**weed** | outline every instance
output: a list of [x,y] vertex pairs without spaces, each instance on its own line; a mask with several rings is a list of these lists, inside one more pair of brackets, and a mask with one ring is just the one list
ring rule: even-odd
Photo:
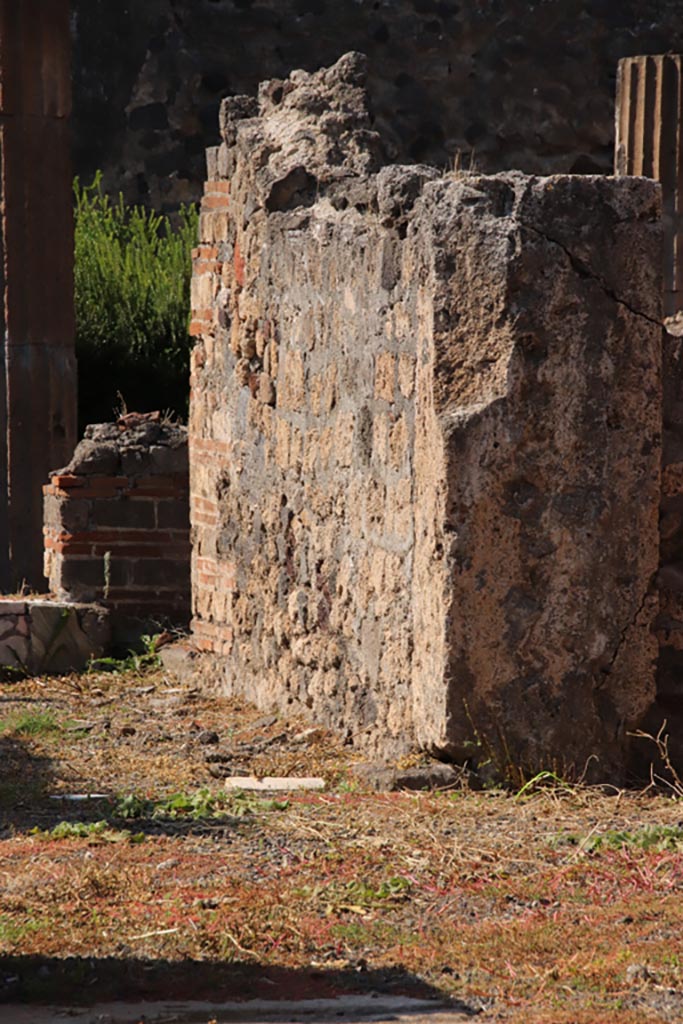
[[86,838],[93,841],[112,842],[128,841],[134,843],[143,842],[145,838],[144,833],[132,833],[128,830],[112,829],[105,820],[101,820],[91,823],[63,821],[59,823],[50,830],[46,831],[36,828],[32,829],[30,834],[44,840],[54,840]]
[[351,913],[363,916],[369,911],[384,906],[391,906],[409,900],[412,888],[411,880],[402,876],[392,876],[375,885],[363,878],[354,879],[345,883],[335,880],[325,884],[304,885],[294,893],[297,898],[323,906],[327,916],[338,916],[343,913]]
[[543,786],[551,786],[558,787],[565,790],[570,793],[574,793],[574,788],[556,773],[546,770],[538,773],[522,785],[515,795],[514,799],[516,800]]
[[335,788],[340,793],[346,793],[351,794],[359,792],[360,788],[359,781],[347,775],[340,779]]
[[28,674],[27,670],[21,665],[4,665],[0,667],[0,682],[17,682],[24,679]]
[[628,734],[635,738],[644,739],[654,744],[657,750],[657,754],[663,765],[668,777],[657,775],[652,764],[650,766],[651,786],[663,785],[670,789],[676,798],[683,798],[683,779],[673,765],[669,751],[669,736],[666,732],[667,722],[665,719],[655,737],[649,733],[639,730]]
[[377,903],[402,901],[408,897],[411,889],[411,882],[407,878],[400,876],[392,876],[379,884],[376,888],[361,880],[348,883],[347,888],[349,894],[355,902],[365,906],[370,906]]
[[590,834],[583,838],[573,834],[565,834],[555,840],[555,845],[567,844],[579,847],[581,852],[590,853],[602,850],[633,849],[658,852],[683,850],[683,827],[676,826],[652,825],[634,831],[624,830],[608,830],[599,834]]
[[113,813],[115,817],[126,819],[144,818],[156,820],[207,819],[217,819],[229,816],[238,817],[256,813],[285,810],[290,802],[267,799],[239,791],[227,793],[223,791],[214,792],[204,787],[191,794],[185,792],[174,794],[163,800],[150,800],[133,793],[119,798],[114,806]]
[[473,738],[468,744],[472,751],[474,765],[477,773],[484,782],[486,788],[494,788],[500,785],[511,785],[518,790],[524,783],[526,778],[523,769],[516,765],[511,756],[505,735],[498,722],[492,724],[497,735],[496,740],[492,739],[478,727],[474,720],[467,700],[463,698],[463,707],[466,718],[469,723]]
[[104,578],[103,593],[103,599],[106,603],[108,599],[111,586],[111,551],[107,550],[103,556],[103,574]]
[[113,809],[113,816],[125,819],[142,818],[150,817],[154,806],[153,801],[148,800],[135,794],[129,794],[118,799]]
[[99,671],[110,672],[134,672],[141,675],[150,670],[157,669],[162,665],[157,649],[157,645],[160,635],[143,634],[140,639],[143,646],[142,652],[137,652],[131,649],[125,658],[105,657],[90,660],[88,667],[89,672]]
[[469,164],[466,166],[463,159],[463,153],[459,148],[455,153],[453,159],[453,166],[446,171],[446,175],[458,179],[466,176],[475,175],[479,172],[476,164],[474,148],[471,150],[469,156]]

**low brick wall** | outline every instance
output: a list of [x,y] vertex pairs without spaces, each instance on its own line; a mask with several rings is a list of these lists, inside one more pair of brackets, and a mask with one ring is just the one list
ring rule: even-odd
[[190,616],[190,557],[188,507],[188,466],[186,429],[180,426],[134,420],[134,426],[105,424],[89,426],[68,467],[54,473],[44,491],[45,572],[52,592],[60,599],[101,603],[110,609],[115,621],[128,618],[165,619],[184,625]]

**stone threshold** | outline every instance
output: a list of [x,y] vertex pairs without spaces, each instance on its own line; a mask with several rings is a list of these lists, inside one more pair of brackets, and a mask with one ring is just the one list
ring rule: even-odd
[[46,595],[0,598],[0,677],[10,681],[15,676],[64,673],[84,669],[91,659],[101,657],[110,646],[111,632],[108,610],[96,604],[85,604],[55,600]]

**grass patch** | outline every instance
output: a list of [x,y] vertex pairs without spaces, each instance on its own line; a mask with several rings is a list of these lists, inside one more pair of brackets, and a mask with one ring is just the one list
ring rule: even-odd
[[60,720],[51,709],[43,709],[30,711],[24,710],[13,712],[0,720],[0,736],[13,737],[19,740],[53,740],[68,733],[69,739],[83,739],[88,733],[71,720]]
[[12,734],[19,737],[32,738],[49,736],[62,731],[62,726],[58,721],[54,713],[50,709],[41,711],[18,711],[9,715],[4,719],[0,720],[0,735]]
[[39,922],[31,919],[19,921],[7,915],[0,914],[0,952],[11,952],[17,948],[24,942],[39,931],[41,926]]

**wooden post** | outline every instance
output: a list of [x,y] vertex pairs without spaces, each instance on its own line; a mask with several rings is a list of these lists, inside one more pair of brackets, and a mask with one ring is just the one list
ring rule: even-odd
[[0,394],[0,590],[11,590],[24,581],[34,589],[44,589],[42,566],[42,486],[51,471],[69,460],[76,438],[76,377],[73,304],[73,232],[69,124],[71,106],[69,0],[0,0],[0,246],[3,264],[1,317],[3,334]]

